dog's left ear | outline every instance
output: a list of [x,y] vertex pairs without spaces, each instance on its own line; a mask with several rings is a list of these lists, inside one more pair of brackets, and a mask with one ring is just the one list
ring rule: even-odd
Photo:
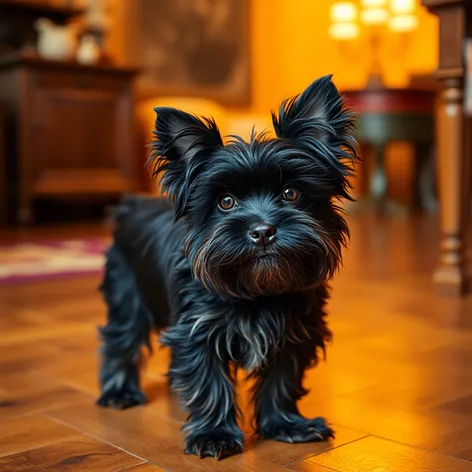
[[333,83],[331,74],[316,80],[300,95],[284,101],[280,106],[278,114],[272,114],[274,128],[277,136],[290,141],[299,149],[313,158],[317,166],[324,171],[331,182],[334,196],[349,198],[348,191],[349,187],[348,178],[353,173],[352,166],[357,157],[357,146],[354,136],[354,126],[355,122],[353,113],[344,106],[344,100]]
[[166,193],[174,205],[176,219],[185,214],[194,179],[203,168],[207,160],[216,149],[223,147],[223,142],[217,126],[213,120],[204,118],[201,119],[188,113],[169,107],[157,107],[153,109],[156,113],[154,133],[155,138],[152,143],[151,163],[153,164],[155,177],[161,177],[162,190]]

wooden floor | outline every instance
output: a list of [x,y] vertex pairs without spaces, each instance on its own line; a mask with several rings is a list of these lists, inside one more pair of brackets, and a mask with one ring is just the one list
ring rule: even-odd
[[[64,280],[45,284],[0,287],[0,471],[72,471],[89,472],[216,471],[379,472],[472,472],[472,299],[462,301],[436,298],[430,288],[430,271],[434,263],[435,221],[400,219],[380,223],[369,217],[352,221],[352,246],[345,260],[345,268],[336,279],[330,311],[334,342],[328,351],[327,361],[309,373],[305,382],[312,392],[301,402],[302,413],[311,416],[325,415],[334,425],[337,439],[326,443],[292,445],[254,439],[247,420],[246,453],[217,462],[183,455],[180,428],[185,417],[168,391],[162,374],[167,370],[167,351],[160,351],[149,361],[144,378],[144,388],[150,400],[147,406],[121,412],[98,409],[93,403],[97,394],[97,342],[96,325],[104,321],[104,307],[96,290],[98,279]],[[248,414],[246,386],[239,387],[241,403]]]

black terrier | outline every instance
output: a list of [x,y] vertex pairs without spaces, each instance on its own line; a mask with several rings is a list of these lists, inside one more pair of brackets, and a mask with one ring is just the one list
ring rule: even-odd
[[108,324],[100,330],[103,340],[100,405],[121,408],[145,403],[145,397],[139,387],[140,350],[150,346],[151,329],[161,330],[161,343],[171,349],[170,385],[189,414],[186,426],[186,453],[219,458],[239,452],[243,447],[243,434],[238,425],[239,412],[235,396],[235,370],[241,366],[254,381],[255,430],[263,438],[295,443],[329,439],[334,434],[323,418],[307,419],[300,414],[296,402],[307,393],[302,384],[305,370],[316,363],[331,335],[325,320],[329,280],[341,264],[342,249],[348,239],[348,228],[336,201],[349,198],[349,180],[358,154],[354,134],[354,118],[329,76],[316,80],[300,95],[284,102],[273,118],[276,138],[253,133],[248,143],[236,136],[225,144],[213,119],[202,119],[172,108],[157,108],[151,161],[172,206],[159,199],[128,197],[117,209],[113,243],[107,255],[106,273],[101,287],[108,307]]

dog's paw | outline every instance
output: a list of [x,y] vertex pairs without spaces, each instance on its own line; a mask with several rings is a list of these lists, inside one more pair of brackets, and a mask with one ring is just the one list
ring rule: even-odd
[[264,439],[271,439],[283,442],[294,443],[301,443],[319,441],[324,441],[334,437],[334,431],[329,427],[324,418],[307,419],[298,415],[292,415],[285,418],[274,418],[273,420],[265,422],[265,424],[259,428],[259,434]]
[[242,435],[231,433],[224,430],[219,430],[217,429],[212,431],[203,433],[189,435],[186,441],[185,454],[193,454],[200,458],[213,457],[219,460],[225,457],[242,452],[243,448],[243,439]]
[[125,409],[130,408],[136,406],[145,404],[147,400],[144,394],[139,390],[115,390],[113,389],[102,392],[101,396],[97,399],[97,404],[102,407],[108,407],[116,409]]

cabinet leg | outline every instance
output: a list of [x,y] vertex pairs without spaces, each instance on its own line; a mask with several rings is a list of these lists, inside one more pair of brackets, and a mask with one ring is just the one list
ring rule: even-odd
[[440,220],[441,236],[439,254],[439,263],[434,275],[434,282],[439,293],[446,295],[459,296],[465,294],[469,288],[468,272],[466,257],[466,238],[469,216],[469,192],[470,184],[468,158],[465,147],[464,138],[464,123],[462,102],[463,98],[463,91],[462,78],[444,79],[438,116],[438,167],[440,206]]
[[435,213],[437,209],[437,205],[435,185],[435,150],[433,145],[425,143],[415,143],[415,161],[413,185],[413,206],[418,210],[425,210],[431,213]]
[[373,148],[374,165],[370,179],[370,196],[373,201],[382,208],[385,204],[387,199],[387,178],[385,166],[384,146],[380,145],[375,145]]
[[[364,160],[367,154],[367,150],[371,151],[368,157],[372,159],[372,163],[369,167],[368,178],[366,176],[367,167],[363,161],[362,177],[363,197],[350,212],[359,211],[363,208],[371,208],[382,216],[388,213],[397,214],[404,214],[406,210],[388,198],[388,180],[385,163],[385,144],[373,144],[368,146],[364,144],[361,149]],[[367,193],[367,196],[363,195]]]
[[29,225],[33,223],[33,217],[31,205],[31,201],[26,204],[21,204],[19,210],[18,209],[17,219],[19,224],[24,225]]

